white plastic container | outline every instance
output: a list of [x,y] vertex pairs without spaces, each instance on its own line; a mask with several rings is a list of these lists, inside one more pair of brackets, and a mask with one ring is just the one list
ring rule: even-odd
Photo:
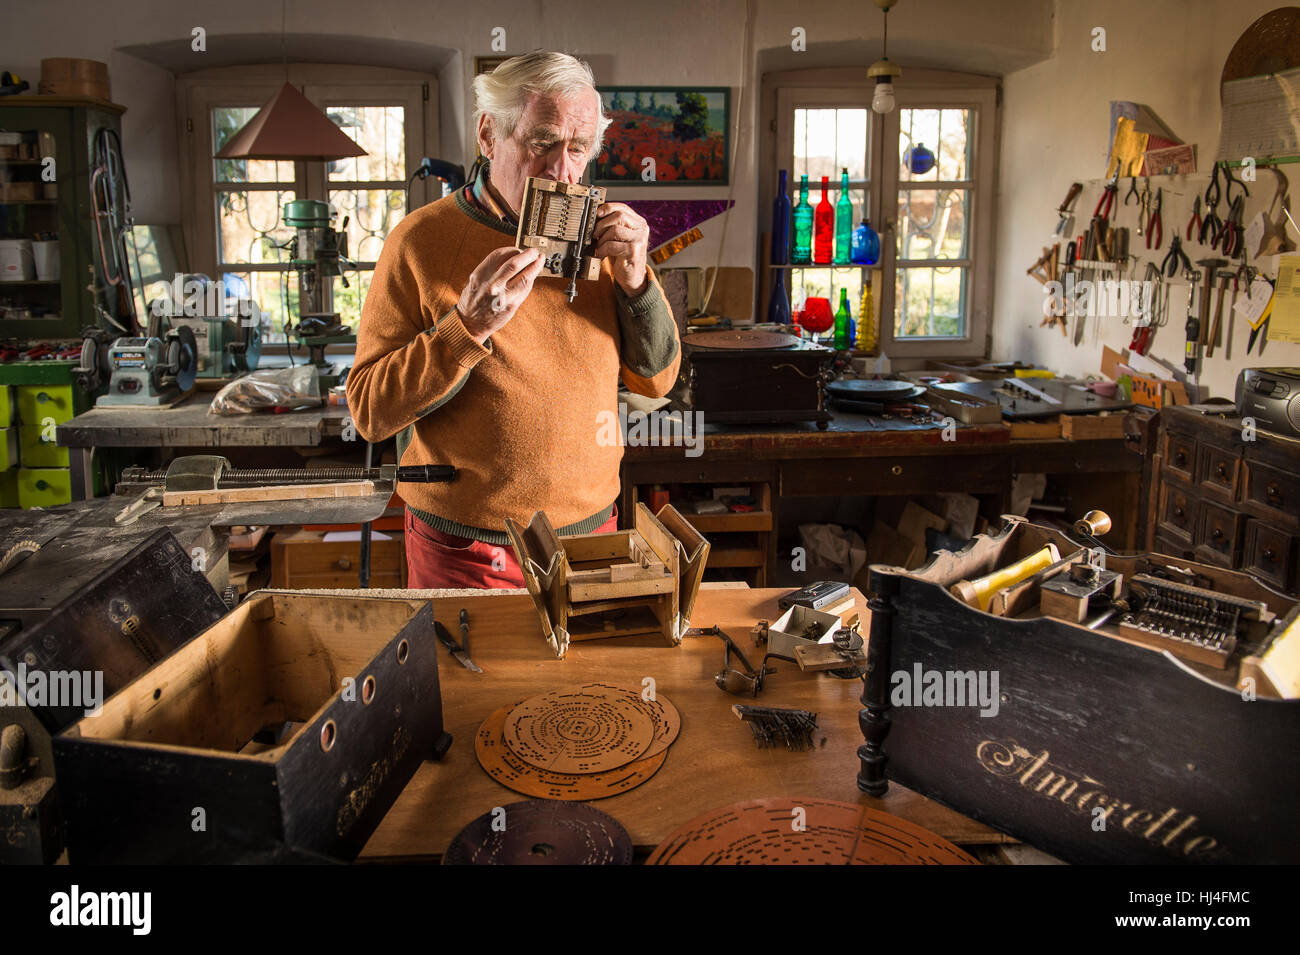
[[35,276],[35,267],[31,240],[23,239],[0,240],[0,282],[31,281]]
[[60,277],[60,266],[59,243],[57,239],[47,241],[33,241],[32,246],[35,276],[38,280],[47,281],[57,281]]

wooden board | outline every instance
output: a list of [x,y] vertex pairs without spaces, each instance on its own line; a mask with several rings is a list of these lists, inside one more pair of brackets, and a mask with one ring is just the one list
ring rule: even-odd
[[244,502],[362,497],[375,493],[376,486],[374,481],[356,481],[319,484],[285,485],[193,491],[165,491],[162,496],[162,507],[191,506]]
[[[537,635],[535,611],[528,595],[488,594],[433,600],[436,617],[453,621],[459,607],[467,607],[475,623],[474,658],[486,671],[477,675],[457,666],[440,666],[446,728],[457,740],[441,763],[424,763],[362,852],[367,859],[433,858],[442,853],[457,832],[485,810],[517,799],[513,791],[481,771],[471,743],[483,722],[499,708],[562,684],[609,680],[638,686],[646,676],[654,679],[657,691],[669,695],[683,717],[683,728],[658,775],[641,787],[612,794],[600,807],[622,822],[638,848],[654,848],[678,827],[709,808],[791,791],[793,778],[799,791],[810,796],[854,802],[901,816],[959,844],[1007,842],[1007,837],[896,785],[880,800],[863,795],[856,787],[860,682],[800,673],[795,665],[785,665],[768,675],[761,702],[817,712],[826,745],[806,754],[756,750],[749,730],[730,712],[735,699],[712,683],[723,658],[718,639],[687,637],[679,649],[666,648],[657,635],[591,642],[560,661]],[[777,599],[789,589],[712,589],[706,585],[700,592],[694,616],[701,625],[717,624],[732,634],[745,634],[756,619],[779,617]],[[856,610],[867,620],[866,600],[855,590]]]
[[1125,434],[1125,423],[1127,415],[1123,413],[1111,414],[1083,415],[1061,415],[1060,419],[1061,437],[1070,440],[1090,440],[1123,438]]

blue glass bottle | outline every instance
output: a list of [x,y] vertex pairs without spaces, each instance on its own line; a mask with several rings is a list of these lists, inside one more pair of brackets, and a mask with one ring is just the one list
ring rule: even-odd
[[778,191],[773,203],[773,213],[771,239],[770,262],[775,265],[786,265],[789,261],[789,230],[792,213],[792,205],[789,196],[787,170],[783,169],[779,171],[779,182]]
[[880,252],[880,245],[879,236],[870,225],[869,220],[864,218],[861,224],[853,231],[852,240],[852,260],[853,264],[872,265],[878,263]]
[[774,324],[788,325],[792,324],[792,315],[785,284],[786,269],[774,269],[772,286],[767,321]]

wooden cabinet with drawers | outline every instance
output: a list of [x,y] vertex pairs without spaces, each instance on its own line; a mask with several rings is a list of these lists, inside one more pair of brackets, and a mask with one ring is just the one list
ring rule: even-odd
[[1300,440],[1244,429],[1236,415],[1202,415],[1186,408],[1172,407],[1161,412],[1159,451],[1152,472],[1158,484],[1147,534],[1148,547],[1154,551],[1248,572],[1270,586],[1292,594],[1300,592]]
[[[271,543],[271,587],[286,589],[350,589],[359,587],[360,545],[359,540],[339,541],[325,541],[326,532],[298,530],[276,532]],[[382,540],[377,532],[371,543],[371,588],[405,588],[407,574],[403,534],[392,534]]]

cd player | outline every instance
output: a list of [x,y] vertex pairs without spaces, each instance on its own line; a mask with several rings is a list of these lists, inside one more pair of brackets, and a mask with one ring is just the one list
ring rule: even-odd
[[1236,387],[1236,402],[1238,414],[1243,418],[1252,417],[1258,429],[1289,437],[1300,437],[1300,368],[1291,367],[1245,369],[1240,373]]

